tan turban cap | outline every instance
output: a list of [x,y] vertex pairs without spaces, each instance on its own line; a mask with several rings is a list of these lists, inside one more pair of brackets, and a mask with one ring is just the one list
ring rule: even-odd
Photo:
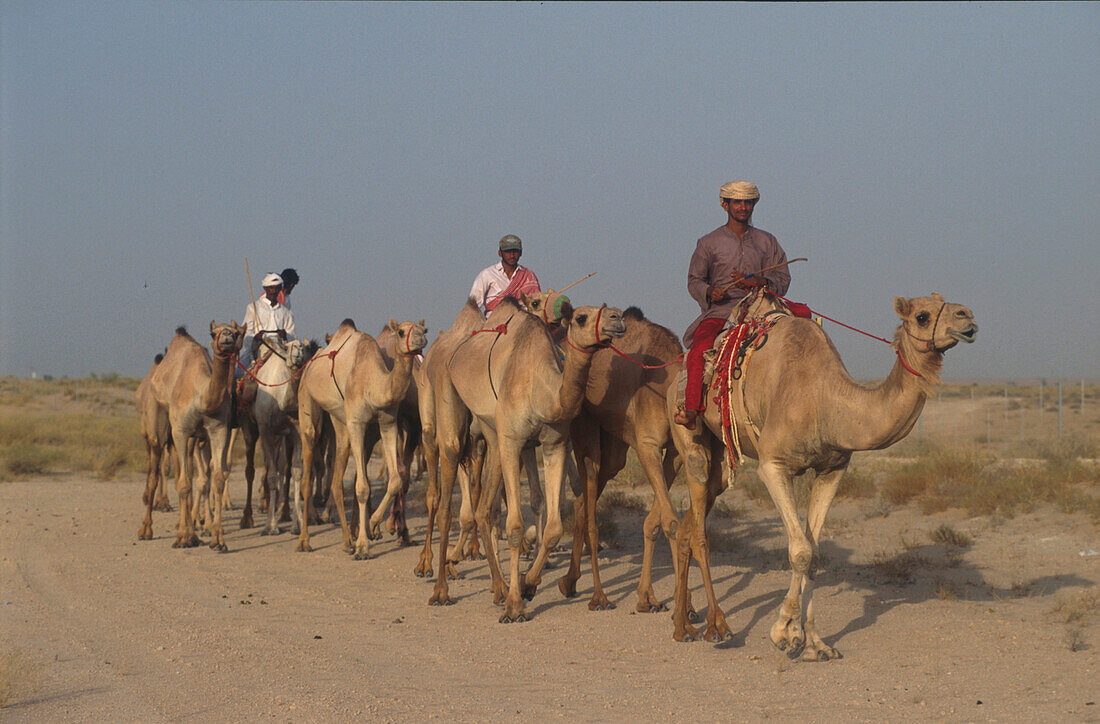
[[757,186],[751,182],[741,181],[733,181],[722,186],[720,190],[720,199],[748,200],[755,199],[759,199],[760,195]]

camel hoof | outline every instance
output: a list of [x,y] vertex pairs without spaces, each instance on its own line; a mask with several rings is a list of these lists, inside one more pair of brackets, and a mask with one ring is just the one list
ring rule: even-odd
[[686,615],[688,620],[693,623],[699,623],[702,619],[699,613],[693,609],[689,609]]
[[201,541],[199,539],[197,535],[192,534],[191,536],[177,537],[177,538],[172,545],[173,548],[190,548],[199,546]]
[[525,600],[529,601],[533,599],[537,591],[537,585],[527,585],[525,584],[521,586],[521,597]]
[[239,526],[241,530],[253,528],[254,524],[253,519],[249,516],[247,517],[242,517]]
[[311,552],[313,551],[312,547],[309,542],[300,542],[297,548],[297,552]]
[[421,560],[414,569],[414,575],[419,578],[431,577],[433,575],[433,571],[430,565],[427,565]]
[[353,560],[368,560],[370,557],[369,551],[366,549],[358,549],[354,551]]
[[525,612],[521,612],[514,615],[505,614],[500,617],[499,622],[507,624],[512,623],[520,623],[529,621],[530,619],[529,615]]
[[453,604],[453,601],[449,595],[445,592],[436,592],[429,600],[429,606],[449,606]]
[[690,632],[687,632],[682,635],[678,637],[674,635],[674,640],[683,643],[693,643],[696,639],[694,634]]
[[558,585],[559,589],[563,596],[567,598],[571,598],[576,596],[576,581],[570,579],[566,576],[564,576],[559,580]]
[[457,580],[457,570],[455,566],[451,561],[446,564],[446,576],[448,579]]
[[612,610],[616,608],[615,604],[605,598],[599,599],[594,599],[589,602],[588,607],[590,611],[595,611]]
[[277,535],[281,534],[281,530],[278,526],[273,528],[264,528],[259,534],[263,536],[268,536]]
[[172,512],[172,507],[170,502],[166,499],[162,499],[154,502],[153,510],[160,512]]
[[227,546],[223,543],[215,541],[211,541],[209,545],[210,549],[220,553],[228,552]]
[[641,603],[640,601],[635,610],[639,613],[657,613],[669,610],[666,605],[660,602],[654,602],[646,601]]

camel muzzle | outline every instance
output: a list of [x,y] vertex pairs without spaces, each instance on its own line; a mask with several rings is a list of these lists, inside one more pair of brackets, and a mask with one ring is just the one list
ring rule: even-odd
[[955,340],[967,343],[974,343],[978,330],[978,326],[972,323],[967,327],[961,330],[949,330],[948,334]]

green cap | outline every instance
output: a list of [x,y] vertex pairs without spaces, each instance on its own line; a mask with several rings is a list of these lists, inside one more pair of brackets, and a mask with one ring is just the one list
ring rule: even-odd
[[514,250],[522,252],[522,241],[517,235],[509,234],[501,238],[499,244],[499,251],[509,251]]

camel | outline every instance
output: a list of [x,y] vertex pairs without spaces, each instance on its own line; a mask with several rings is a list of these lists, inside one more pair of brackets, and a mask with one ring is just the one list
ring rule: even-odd
[[[492,573],[495,600],[504,599],[503,623],[529,620],[522,599],[534,597],[549,551],[561,537],[560,497],[571,421],[580,411],[593,354],[599,346],[625,333],[620,309],[602,307],[561,308],[563,320],[569,320],[564,363],[560,361],[548,328],[539,318],[507,298],[481,323],[476,305],[469,301],[451,329],[466,330],[466,339],[459,339],[450,353],[438,356],[440,368],[432,379],[435,408],[436,441],[440,452],[441,490],[439,520],[441,560],[445,555],[450,522],[450,496],[470,415],[478,419],[490,447],[500,457],[490,456],[490,466],[500,464],[508,509],[507,535],[511,552],[509,586],[503,597],[504,581],[490,533],[490,511],[500,490],[485,486],[476,515]],[[545,485],[548,519],[536,558],[521,581],[519,567],[520,549],[524,532],[519,493],[519,475],[524,447],[537,439],[542,444],[546,478]],[[444,605],[451,602],[447,591],[446,566],[442,564],[430,605]],[[484,332],[472,334],[482,323]],[[496,475],[488,476],[496,488]]]
[[[316,362],[307,367],[299,384],[299,427],[302,445],[302,470],[301,495],[305,500],[305,515],[299,514],[300,526],[299,551],[311,552],[308,529],[312,492],[312,470],[324,412],[331,417],[336,439],[336,453],[332,489],[344,538],[344,549],[358,559],[369,558],[369,538],[381,536],[381,518],[402,484],[398,471],[398,434],[396,421],[397,407],[405,395],[412,376],[413,360],[426,344],[426,332],[423,323],[389,321],[389,326],[398,341],[396,358],[392,369],[386,365],[375,338],[356,329],[353,320],[345,319],[325,347],[315,356]],[[370,520],[368,537],[367,512],[370,503],[370,487],[366,469],[370,454],[380,436],[383,444],[383,453],[389,474],[386,492]],[[342,476],[351,451],[356,467],[356,489],[359,517],[358,536],[353,545],[344,510]],[[377,435],[370,430],[371,423],[377,423]]]
[[[418,387],[414,380],[421,365],[421,354],[412,358],[413,383],[409,384],[405,394],[398,406],[396,417],[399,435],[398,474],[402,482],[400,490],[395,497],[387,525],[389,531],[397,536],[402,546],[411,545],[405,514],[407,492],[411,482],[411,470],[416,451],[420,448],[421,432]],[[383,359],[387,367],[392,368],[401,354],[400,347],[402,341],[388,325],[379,334],[376,339]]]
[[[255,399],[246,414],[242,415],[241,424],[246,450],[246,499],[240,525],[242,529],[252,527],[253,458],[257,439],[262,443],[264,465],[262,483],[269,520],[261,535],[275,535],[281,532],[277,522],[278,518],[289,519],[289,492],[297,432],[298,374],[317,350],[317,344],[298,340],[283,342],[277,339],[263,341],[268,351],[265,361],[256,374],[258,388]],[[281,485],[276,485],[276,481],[281,478]],[[278,506],[281,488],[281,506]]]
[[[746,345],[739,380],[728,374],[731,417],[736,421],[728,436],[741,453],[759,461],[758,472],[780,513],[788,539],[788,555],[792,571],[791,583],[769,635],[773,644],[790,655],[820,661],[838,658],[841,654],[822,640],[816,630],[812,593],[821,530],[829,507],[854,451],[883,449],[903,439],[915,424],[938,377],[944,353],[960,342],[973,342],[978,329],[971,311],[934,293],[929,297],[895,298],[894,308],[901,321],[893,342],[898,357],[886,379],[874,386],[864,386],[851,379],[831,341],[820,326],[809,320],[783,315],[755,319],[776,319],[765,340]],[[712,404],[705,411],[705,423],[692,430],[672,424],[674,441],[685,462],[691,506],[678,532],[673,639],[690,642],[699,635],[687,622],[688,564],[692,556],[699,562],[708,601],[706,640],[715,641],[732,636],[716,599],[711,581],[705,517],[725,484],[722,473],[723,435],[720,405]],[[806,517],[801,520],[794,504],[792,479],[809,470],[815,471]],[[671,420],[676,411],[678,393],[675,385],[668,390],[665,410]]]
[[[439,482],[439,453],[435,425],[437,401],[434,392],[433,379],[446,374],[441,361],[447,359],[457,346],[485,323],[485,317],[480,311],[472,312],[464,306],[452,328],[442,333],[426,352],[424,362],[415,368],[414,377],[418,391],[419,415],[421,430],[421,444],[427,476],[426,492],[427,524],[424,546],[414,572],[417,577],[431,577],[433,573],[433,558],[432,547],[435,522],[439,516],[440,487]],[[480,425],[475,419],[462,428],[463,450],[459,453],[460,466],[456,474],[461,489],[460,536],[455,546],[448,552],[443,564],[452,578],[455,574],[453,564],[464,558],[477,558],[480,553],[474,510],[480,498],[481,479],[488,450]],[[528,309],[555,332],[560,329],[563,309],[570,309],[568,297],[553,290],[545,290],[526,297],[524,301]],[[525,451],[524,462],[532,495],[531,502],[537,511],[541,492],[533,447]],[[499,476],[499,467],[490,468]]]
[[[178,460],[176,484],[180,507],[180,520],[174,547],[193,547],[199,544],[192,504],[193,452],[204,435],[209,441],[212,466],[204,488],[212,487],[213,517],[210,548],[223,552],[227,551],[222,526],[222,497],[225,483],[230,407],[229,387],[232,383],[234,364],[243,339],[244,329],[234,321],[229,324],[210,323],[213,357],[180,327],[171,341],[164,358],[152,373],[150,385],[157,407],[157,415],[167,415]],[[138,537],[145,540],[152,537],[151,518],[147,515]]]
[[[585,542],[590,552],[600,550],[596,522],[596,502],[607,482],[625,467],[628,447],[634,449],[654,492],[653,506],[644,523],[644,546],[642,572],[638,588],[637,612],[663,611],[665,607],[657,598],[652,587],[652,561],[658,526],[662,529],[673,550],[678,520],[669,501],[668,489],[679,467],[665,406],[666,391],[679,374],[682,349],[676,334],[646,319],[635,306],[624,311],[625,336],[614,345],[627,359],[606,348],[593,353],[584,405],[572,424],[572,442],[583,489],[575,501],[573,544],[570,568],[557,584],[565,597],[575,596]],[[602,589],[597,554],[590,555],[594,588],[588,609],[602,610],[614,607]]]
[[165,492],[165,481],[171,470],[172,443],[167,416],[160,414],[151,390],[151,376],[164,357],[164,354],[157,354],[148,373],[141,381],[135,393],[135,401],[139,411],[141,433],[147,450],[147,478],[142,501],[151,510],[171,512],[171,504]]

